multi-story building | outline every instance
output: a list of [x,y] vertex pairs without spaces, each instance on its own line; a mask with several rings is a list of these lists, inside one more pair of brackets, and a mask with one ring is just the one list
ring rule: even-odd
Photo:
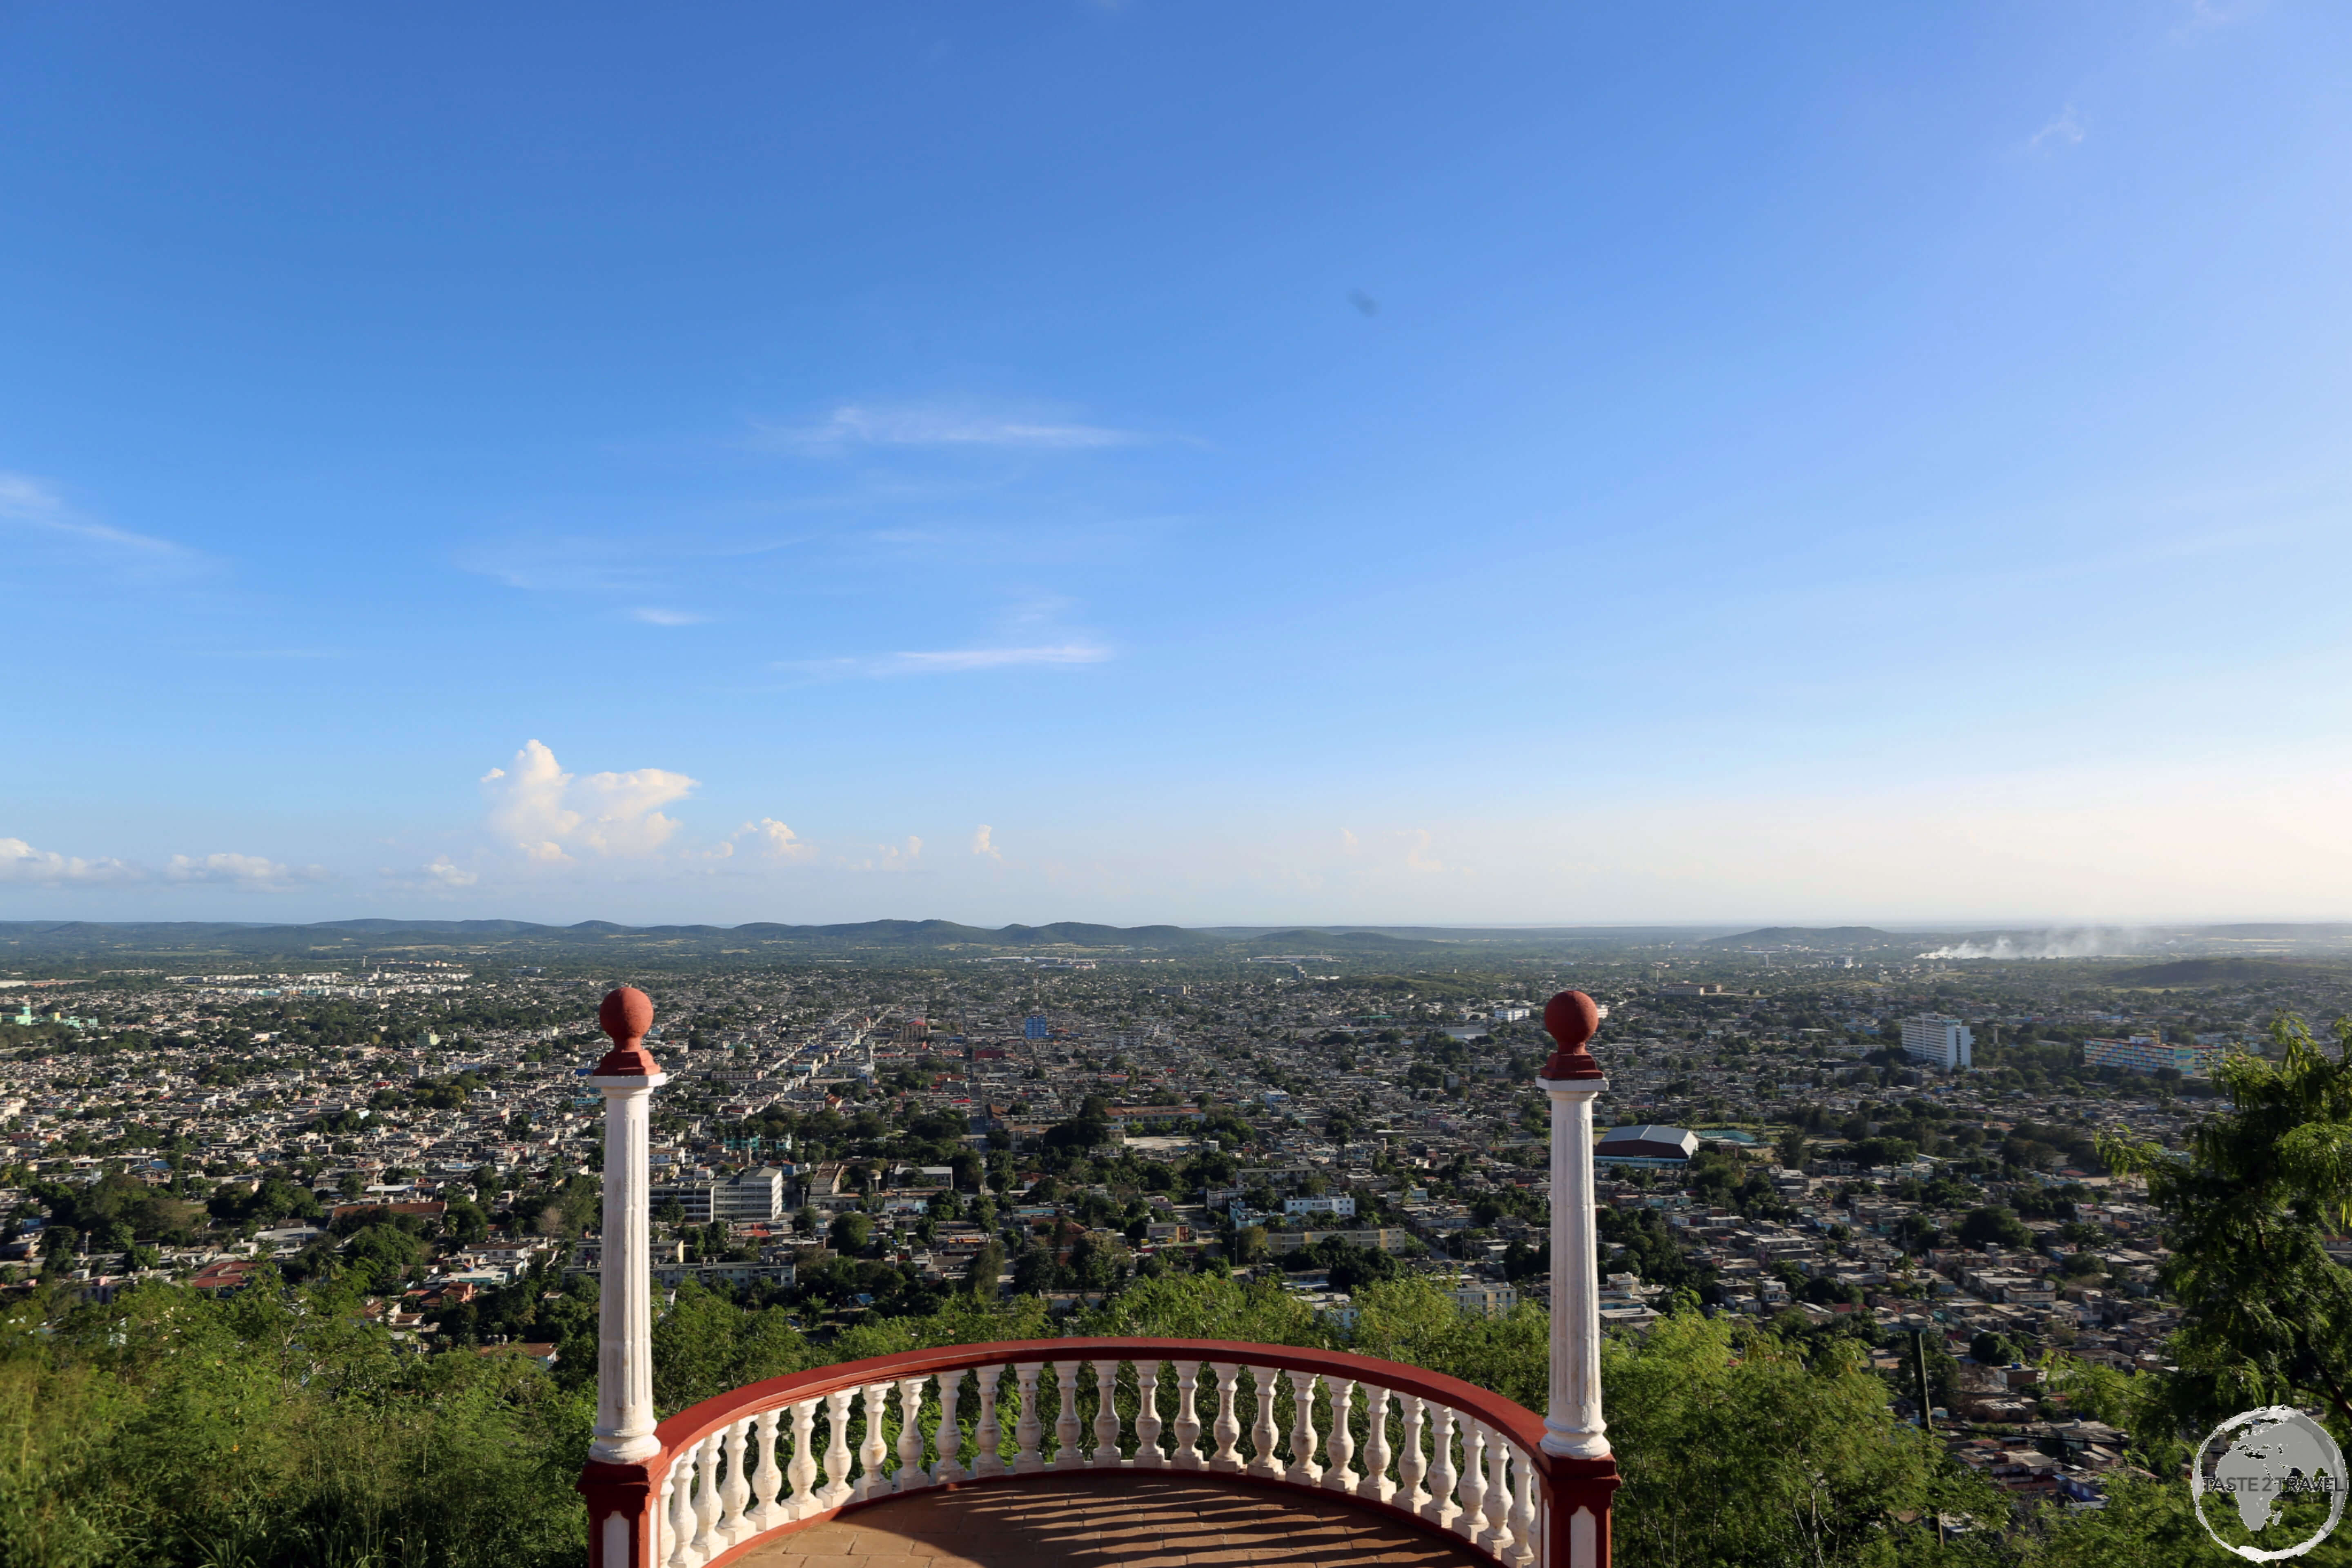
[[1902,1020],[1902,1047],[1909,1058],[1949,1070],[1972,1068],[1973,1032],[1958,1019],[1947,1016],[1920,1015]]
[[656,1184],[650,1188],[650,1205],[656,1213],[672,1199],[680,1204],[687,1223],[701,1225],[720,1221],[773,1221],[784,1212],[784,1179],[782,1171],[772,1167],[758,1167],[730,1177],[693,1180]]
[[2093,1067],[2112,1067],[2145,1074],[2166,1068],[2179,1071],[2183,1077],[2210,1078],[2212,1065],[2223,1055],[2226,1047],[2216,1045],[2168,1044],[2152,1036],[2135,1036],[2125,1038],[2094,1038],[2084,1041],[2084,1064]]

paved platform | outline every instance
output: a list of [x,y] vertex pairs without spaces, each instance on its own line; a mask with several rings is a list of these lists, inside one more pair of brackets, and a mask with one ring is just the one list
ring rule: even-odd
[[895,1499],[772,1540],[735,1561],[744,1568],[1184,1568],[1188,1565],[1284,1565],[1287,1568],[1354,1568],[1372,1564],[1416,1565],[1420,1568],[1493,1568],[1465,1547],[1338,1498],[1325,1499],[1200,1479],[1127,1473],[1036,1479]]

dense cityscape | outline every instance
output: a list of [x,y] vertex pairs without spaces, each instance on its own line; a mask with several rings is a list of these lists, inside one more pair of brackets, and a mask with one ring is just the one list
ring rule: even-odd
[[1600,1002],[1602,1318],[1633,1337],[1683,1311],[1859,1342],[1898,1417],[1916,1420],[1920,1390],[1953,1456],[2014,1493],[2096,1507],[2127,1445],[2043,1383],[2050,1352],[2128,1374],[2161,1370],[2180,1316],[2161,1285],[2166,1239],[2138,1180],[2112,1173],[2105,1152],[2126,1142],[2175,1150],[2220,1104],[2210,1073],[2231,1052],[2265,1053],[2275,1018],[2329,1019],[2352,1006],[2340,969],[2290,958],[1990,959],[1922,955],[1885,934],[1779,931],[1543,951],[1314,931],[1171,956],[1128,942],[797,957],[643,955],[628,965],[495,945],[411,947],[336,964],[0,961],[0,1047],[5,1047],[5,1276],[13,1291],[101,1303],[143,1280],[218,1295],[364,1270],[363,1313],[415,1355],[521,1354],[576,1385],[593,1363],[601,1100],[581,1079],[604,1043],[593,1018],[604,989],[629,980],[654,997],[656,1277],[665,1289],[782,1310],[808,1336],[938,1310],[955,1297],[1036,1298],[1055,1315],[1096,1309],[1140,1280],[1209,1273],[1279,1284],[1345,1344],[1365,1287],[1418,1276],[1484,1319],[1548,1307],[1544,1000],[1574,986]]

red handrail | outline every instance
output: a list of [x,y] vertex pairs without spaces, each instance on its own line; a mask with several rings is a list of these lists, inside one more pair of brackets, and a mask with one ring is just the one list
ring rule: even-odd
[[1549,1475],[1556,1461],[1539,1447],[1545,1431],[1542,1419],[1511,1400],[1459,1379],[1416,1367],[1345,1352],[1242,1342],[1110,1337],[972,1342],[866,1358],[754,1383],[692,1405],[660,1423],[656,1431],[664,1453],[646,1467],[656,1481],[677,1453],[746,1415],[847,1388],[982,1365],[1025,1362],[1086,1362],[1102,1359],[1221,1363],[1310,1372],[1373,1384],[1471,1414],[1535,1458],[1540,1473]]

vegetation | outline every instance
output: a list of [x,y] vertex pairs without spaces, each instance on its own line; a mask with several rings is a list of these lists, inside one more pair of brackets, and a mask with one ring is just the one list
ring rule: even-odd
[[[138,1563],[224,1568],[577,1564],[585,1525],[573,1483],[593,1418],[592,1337],[575,1334],[554,1372],[493,1346],[419,1356],[361,1311],[364,1268],[293,1286],[268,1273],[235,1299],[215,1301],[174,1287],[143,1286],[104,1306],[70,1307],[39,1289],[0,1324],[0,1562],[42,1568]],[[1686,1305],[1642,1341],[1612,1341],[1604,1365],[1612,1431],[1627,1479],[1618,1504],[1619,1562],[1631,1565],[1876,1564],[1915,1560],[1937,1513],[2004,1524],[2008,1501],[1896,1421],[1853,1336],[1794,1334],[1700,1314]],[[656,1397],[665,1414],[752,1381],[831,1362],[942,1344],[1053,1335],[1042,1300],[957,1295],[933,1314],[866,1320],[818,1343],[773,1307],[751,1310],[691,1285],[680,1290],[656,1327]],[[1546,1321],[1530,1308],[1492,1319],[1463,1312],[1424,1279],[1365,1282],[1349,1349],[1454,1374],[1540,1409],[1546,1385]],[[1080,1332],[1339,1345],[1328,1323],[1278,1287],[1201,1273],[1139,1281],[1069,1326]],[[2183,1536],[2184,1509],[2154,1489],[2126,1491],[2108,1517],[2046,1518],[2025,1534],[1988,1527],[1946,1546],[1940,1562],[2129,1565]],[[2083,1397],[2126,1420],[2160,1420],[2126,1380],[2088,1381]],[[588,1329],[585,1298],[571,1302],[575,1329]]]

